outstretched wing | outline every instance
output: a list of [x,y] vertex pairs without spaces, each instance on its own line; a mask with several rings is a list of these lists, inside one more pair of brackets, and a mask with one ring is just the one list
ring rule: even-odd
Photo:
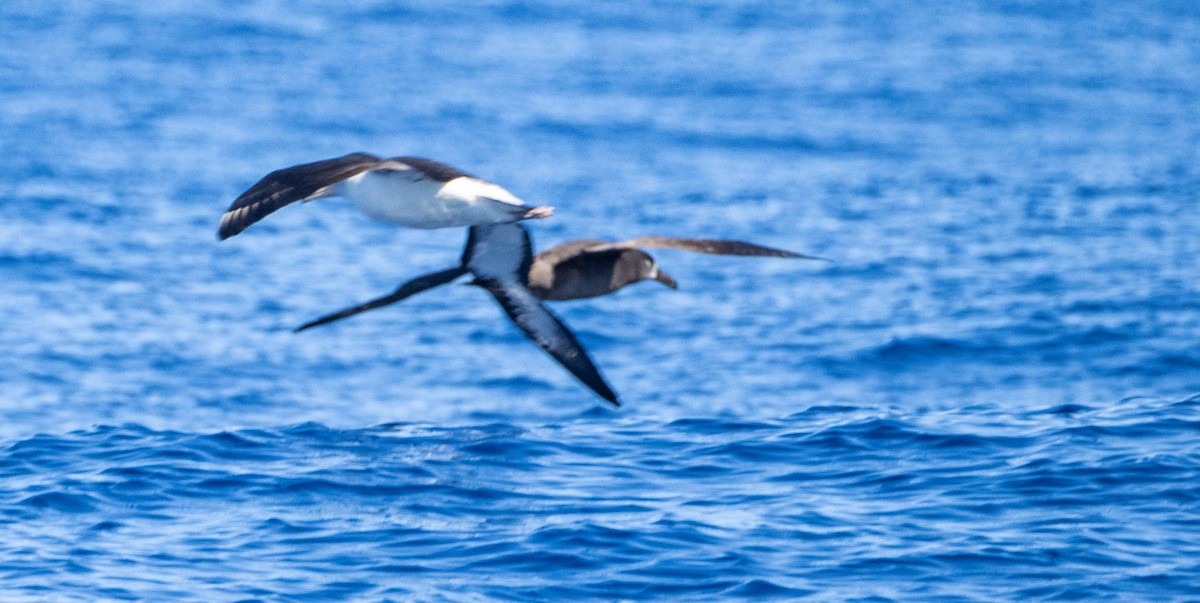
[[617,396],[608,385],[586,352],[569,329],[537,299],[529,289],[517,282],[503,282],[491,279],[480,279],[475,282],[493,295],[510,318],[528,337],[598,395],[618,407],[620,403]]
[[375,156],[363,153],[353,153],[341,157],[288,167],[271,172],[238,197],[221,218],[218,233],[219,240],[223,240],[238,234],[257,221],[286,205],[327,195],[331,186],[380,164],[382,160]]
[[824,260],[821,258],[736,240],[701,239],[695,238],[678,238],[650,235],[619,242],[592,247],[589,251],[598,251],[607,248],[666,248],[684,250],[708,254],[719,255],[773,257]]
[[395,303],[421,292],[447,283],[467,273],[467,269],[463,266],[457,266],[452,268],[418,277],[406,282],[389,294],[369,301],[319,318],[304,324],[296,328],[295,332],[336,321],[363,312]]
[[527,276],[532,260],[532,242],[527,229],[521,223],[508,223],[486,224],[473,226],[468,229],[468,236],[461,262],[480,280],[515,281],[524,285],[527,281]]

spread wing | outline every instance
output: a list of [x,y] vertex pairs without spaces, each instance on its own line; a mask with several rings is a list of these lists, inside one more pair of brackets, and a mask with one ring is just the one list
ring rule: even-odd
[[218,233],[219,240],[223,240],[238,234],[254,223],[284,206],[299,201],[313,199],[328,195],[332,186],[346,179],[377,166],[383,161],[379,158],[365,153],[354,153],[341,157],[288,167],[269,173],[237,198],[221,218]]
[[608,385],[584,349],[578,342],[573,333],[553,314],[523,285],[517,282],[504,282],[488,279],[475,282],[493,295],[510,318],[528,337],[598,395],[618,407],[620,403],[617,396]]
[[529,338],[597,394],[614,405],[619,406],[618,397],[607,384],[586,352],[569,329],[543,305],[527,286],[527,277],[532,261],[532,243],[526,227],[518,223],[477,225],[470,228],[462,262],[477,277],[471,284],[482,287],[494,296],[509,317]]
[[546,262],[552,265],[560,263],[585,253],[594,248],[601,248],[616,245],[605,241],[589,239],[581,239],[566,242],[544,250],[536,254],[533,262]]
[[523,285],[527,283],[527,275],[532,259],[532,241],[524,225],[515,222],[472,226],[468,230],[468,236],[461,262],[480,280],[515,281]]
[[418,277],[404,283],[390,294],[342,310],[319,318],[304,324],[296,328],[295,332],[336,321],[363,312],[395,303],[421,292],[447,283],[467,273],[465,266],[457,266],[452,268]]
[[418,173],[424,178],[443,183],[460,177],[475,178],[472,175],[452,166],[426,158],[411,156],[394,157],[389,162],[400,164]]
[[702,239],[694,238],[678,238],[650,235],[619,242],[591,247],[588,251],[598,251],[608,248],[664,248],[684,250],[708,254],[719,255],[773,257],[822,260],[821,258],[736,240]]

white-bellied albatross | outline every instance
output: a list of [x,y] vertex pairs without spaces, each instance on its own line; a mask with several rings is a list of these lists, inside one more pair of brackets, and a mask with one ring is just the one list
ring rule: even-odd
[[343,196],[349,198],[357,208],[370,218],[409,228],[428,229],[514,222],[525,219],[550,217],[554,210],[547,206],[530,206],[502,187],[442,163],[419,157],[382,158],[364,153],[353,153],[341,157],[293,166],[271,172],[239,196],[221,218],[217,236],[222,240],[234,236],[281,207],[299,201],[310,201],[324,197]]

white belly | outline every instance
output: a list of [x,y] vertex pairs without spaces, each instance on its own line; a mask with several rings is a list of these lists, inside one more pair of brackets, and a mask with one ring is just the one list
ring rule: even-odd
[[526,208],[521,201],[499,186],[474,179],[460,178],[443,183],[425,179],[416,179],[409,171],[368,171],[340,183],[338,192],[352,201],[356,207],[370,218],[409,228],[427,229],[468,226],[517,220]]

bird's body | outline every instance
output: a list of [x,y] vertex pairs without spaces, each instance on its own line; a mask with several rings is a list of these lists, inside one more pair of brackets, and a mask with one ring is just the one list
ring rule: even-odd
[[656,280],[672,288],[677,286],[673,278],[660,270],[652,257],[638,249],[601,248],[605,243],[601,241],[583,240],[569,242],[538,254],[534,259],[529,274],[529,285],[531,290],[542,299],[556,301],[584,299],[608,295],[625,286],[643,280]]
[[530,238],[524,226],[519,223],[471,227],[460,265],[409,280],[389,294],[324,316],[304,324],[295,330],[301,331],[401,301],[413,295],[453,281],[470,273],[476,278],[471,283],[489,291],[526,335],[603,398],[617,405],[617,399],[569,330],[541,304],[541,300],[572,300],[608,295],[629,284],[652,278],[675,289],[675,280],[662,272],[650,256],[636,246],[675,248],[712,254],[796,258],[813,257],[744,242],[703,239],[683,239],[651,236],[615,243],[592,240],[581,240],[565,243],[533,256]]
[[673,289],[677,287],[676,280],[661,270],[652,256],[645,252],[642,247],[670,248],[716,255],[728,255],[812,259],[819,258],[741,241],[646,236],[619,242],[608,242],[590,239],[571,241],[538,253],[533,260],[528,277],[530,289],[543,300],[563,301],[592,298],[611,294],[626,286],[646,280],[655,280]]
[[611,294],[630,284],[653,279],[675,289],[676,280],[660,270],[653,258],[634,245],[682,249],[711,254],[810,259],[820,258],[739,241],[673,238],[652,236],[614,243],[595,240],[577,240],[558,245],[527,259],[511,251],[530,242],[523,226],[509,229],[492,229],[487,237],[478,237],[474,228],[470,232],[461,263],[457,266],[411,279],[389,294],[321,317],[297,327],[297,332],[401,301],[428,289],[448,283],[468,273],[473,273],[478,280],[493,275],[524,274],[523,285],[540,300],[559,301],[593,298]]
[[337,158],[289,167],[271,172],[237,198],[222,217],[218,234],[222,240],[233,236],[269,214],[288,204],[335,196],[344,196],[368,217],[403,227],[422,229],[472,226],[548,217],[553,213],[552,208],[530,206],[504,188],[442,163],[418,157],[400,157],[385,159],[363,153],[354,153]]

